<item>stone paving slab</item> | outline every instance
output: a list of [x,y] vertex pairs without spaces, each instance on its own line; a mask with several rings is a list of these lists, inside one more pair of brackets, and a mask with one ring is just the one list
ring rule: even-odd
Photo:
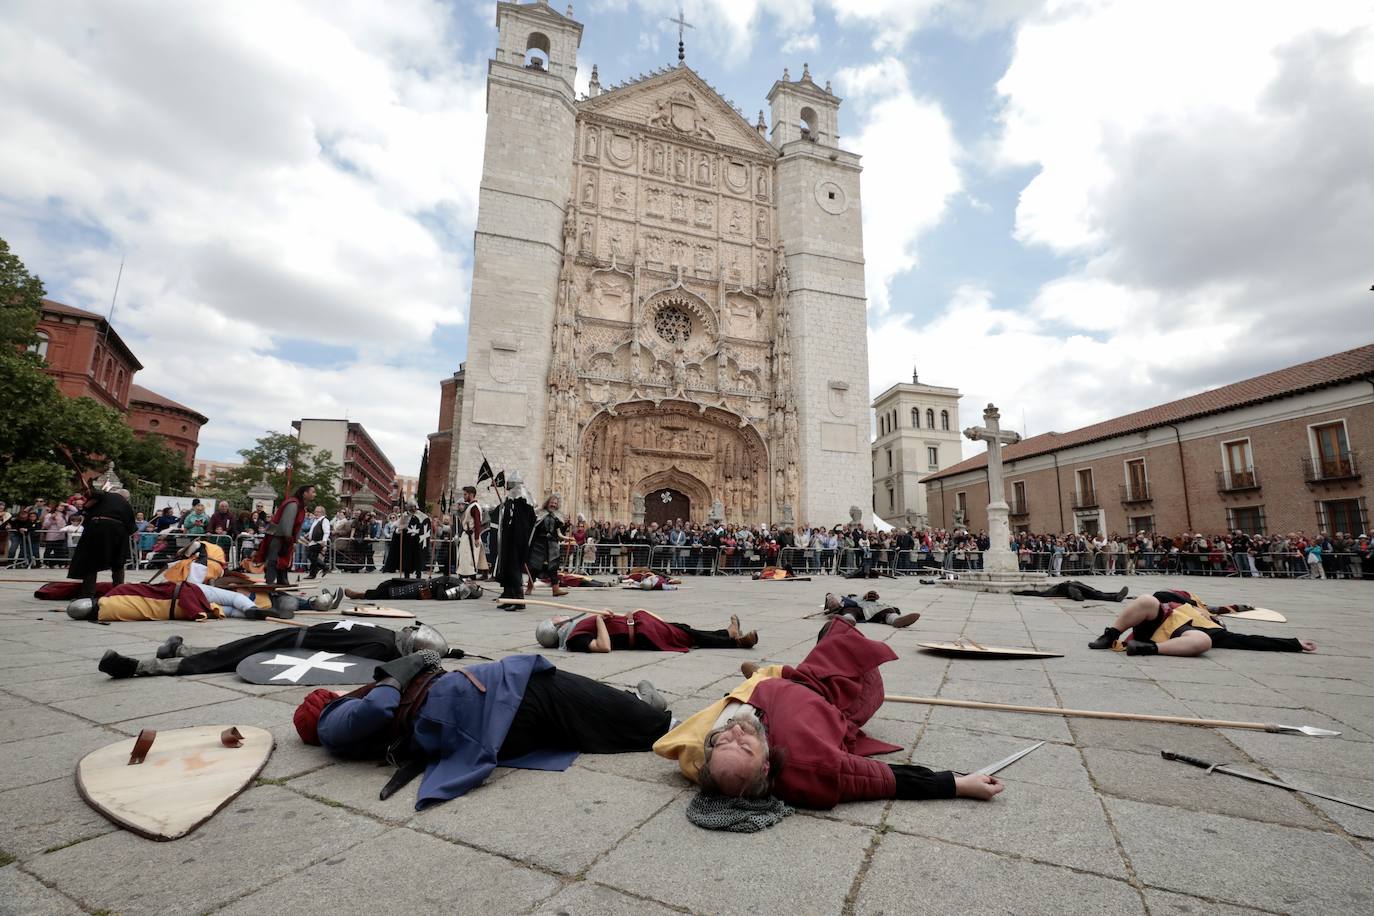
[[[1042,738],[1051,742],[1002,773],[1008,790],[992,803],[869,801],[798,814],[760,835],[715,834],[693,828],[682,815],[692,789],[672,763],[646,754],[582,756],[565,774],[498,769],[486,785],[457,800],[417,814],[413,785],[384,803],[376,797],[390,770],[367,763],[339,761],[298,742],[289,716],[309,688],[248,685],[227,674],[112,682],[94,669],[105,647],[145,657],[173,632],[200,646],[274,629],[268,622],[120,622],[104,628],[76,623],[31,597],[32,585],[0,583],[0,864],[0,912],[34,913],[455,911],[493,913],[1084,913],[1131,914],[1356,913],[1370,910],[1369,876],[1374,873],[1374,815],[1162,761],[1165,747],[1369,801],[1374,789],[1374,639],[1366,626],[1369,583],[1140,578],[1122,580],[1135,592],[1184,587],[1216,602],[1238,601],[1281,609],[1294,623],[1235,629],[1315,638],[1323,649],[1315,656],[1215,651],[1202,659],[1134,658],[1086,649],[1119,605],[958,593],[904,579],[873,582],[886,599],[924,616],[910,629],[864,626],[900,656],[882,669],[889,693],[1279,721],[1337,728],[1341,739],[1311,739],[1235,730],[1024,715],[891,703],[880,708],[866,731],[904,748],[887,759],[962,769],[989,763]],[[268,726],[278,742],[261,780],[191,836],[158,845],[115,828],[80,802],[71,779],[80,756],[139,730],[219,723]],[[672,593],[606,591],[564,599],[622,610],[642,607],[701,628],[718,628],[732,611],[761,632],[758,648],[691,653],[550,654],[561,667],[622,686],[654,680],[678,715],[688,715],[735,687],[741,660],[798,664],[816,640],[821,596],[871,587],[827,577],[783,588],[724,576]],[[532,631],[546,609],[502,614],[488,600],[414,606],[456,645],[490,657],[536,650]],[[957,637],[1064,651],[1063,659],[1006,661],[949,659],[916,651],[916,642]],[[382,576],[334,575],[326,583],[365,587]],[[347,894],[348,905],[323,892],[329,886]]]

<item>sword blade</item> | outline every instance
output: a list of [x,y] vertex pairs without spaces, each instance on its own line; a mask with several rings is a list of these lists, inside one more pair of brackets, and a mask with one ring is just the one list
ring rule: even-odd
[[1221,765],[1212,768],[1213,771],[1255,782],[1336,802],[1367,811],[1374,812],[1374,807],[1361,803],[1351,801],[1332,795],[1294,785],[1278,780],[1233,769],[1227,766]]
[[993,775],[1042,746],[1046,741],[1040,741],[1007,757],[1000,761],[985,766],[967,775]]

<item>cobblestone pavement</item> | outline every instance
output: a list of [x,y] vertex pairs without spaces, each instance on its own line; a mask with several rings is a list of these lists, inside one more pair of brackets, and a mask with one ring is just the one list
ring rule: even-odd
[[[0,912],[240,913],[457,912],[486,913],[1151,913],[1367,913],[1374,909],[1374,814],[1161,760],[1161,747],[1194,754],[1374,803],[1374,640],[1368,626],[1373,590],[1370,583],[1140,577],[1096,581],[1146,591],[1168,585],[1190,588],[1216,603],[1232,600],[1281,609],[1290,624],[1236,623],[1236,629],[1316,639],[1317,656],[1216,651],[1201,659],[1135,658],[1087,649],[1116,606],[947,591],[906,579],[857,584],[821,576],[812,582],[764,583],[733,579],[692,580],[679,592],[582,591],[564,599],[620,609],[646,606],[669,619],[718,628],[735,612],[762,634],[756,650],[559,656],[554,663],[622,686],[650,678],[682,715],[711,702],[736,683],[741,660],[798,662],[813,643],[820,621],[802,619],[830,588],[871,585],[922,620],[909,630],[865,626],[901,655],[882,669],[889,693],[1325,726],[1343,731],[1341,738],[1316,739],[1247,731],[1102,721],[887,704],[868,731],[907,748],[892,758],[962,771],[998,759],[1038,738],[1050,742],[1003,773],[1008,790],[994,802],[867,802],[800,814],[759,835],[699,831],[683,817],[691,790],[672,764],[653,755],[583,756],[565,774],[503,770],[470,795],[417,815],[413,787],[382,803],[376,795],[388,772],[367,764],[334,761],[297,740],[289,716],[305,690],[251,686],[227,675],[111,681],[95,669],[105,648],[146,655],[174,631],[195,645],[216,643],[275,626],[249,622],[80,624],[33,598],[30,584],[0,582],[0,864]],[[190,837],[158,845],[112,826],[79,800],[72,775],[83,754],[147,727],[172,728],[195,724],[256,725],[271,728],[278,744],[260,780]],[[532,631],[542,612],[504,613],[485,600],[411,605],[458,647],[488,656],[537,651]],[[1042,661],[955,661],[917,652],[917,641],[960,636],[986,643],[1054,649],[1067,657]],[[335,574],[326,581],[357,586],[381,577]]]

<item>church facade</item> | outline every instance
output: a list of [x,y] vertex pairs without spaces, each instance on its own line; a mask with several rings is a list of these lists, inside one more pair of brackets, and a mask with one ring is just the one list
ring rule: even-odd
[[475,245],[468,351],[451,425],[450,487],[472,482],[484,454],[496,469],[519,470],[533,495],[561,494],[565,511],[592,519],[837,524],[870,502],[867,344],[858,158],[837,146],[838,98],[804,71],[796,82],[785,76],[768,91],[773,127],[750,123],[684,63],[604,90],[594,67],[588,94],[579,100],[572,89],[583,25],[540,2],[497,4],[498,49],[489,64],[486,144]]

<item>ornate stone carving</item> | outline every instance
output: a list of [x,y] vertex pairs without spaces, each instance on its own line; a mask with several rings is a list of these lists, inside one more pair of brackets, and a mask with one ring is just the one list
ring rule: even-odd
[[696,137],[713,140],[716,136],[711,129],[694,93],[683,90],[657,101],[655,112],[648,118],[650,126],[666,129]]

